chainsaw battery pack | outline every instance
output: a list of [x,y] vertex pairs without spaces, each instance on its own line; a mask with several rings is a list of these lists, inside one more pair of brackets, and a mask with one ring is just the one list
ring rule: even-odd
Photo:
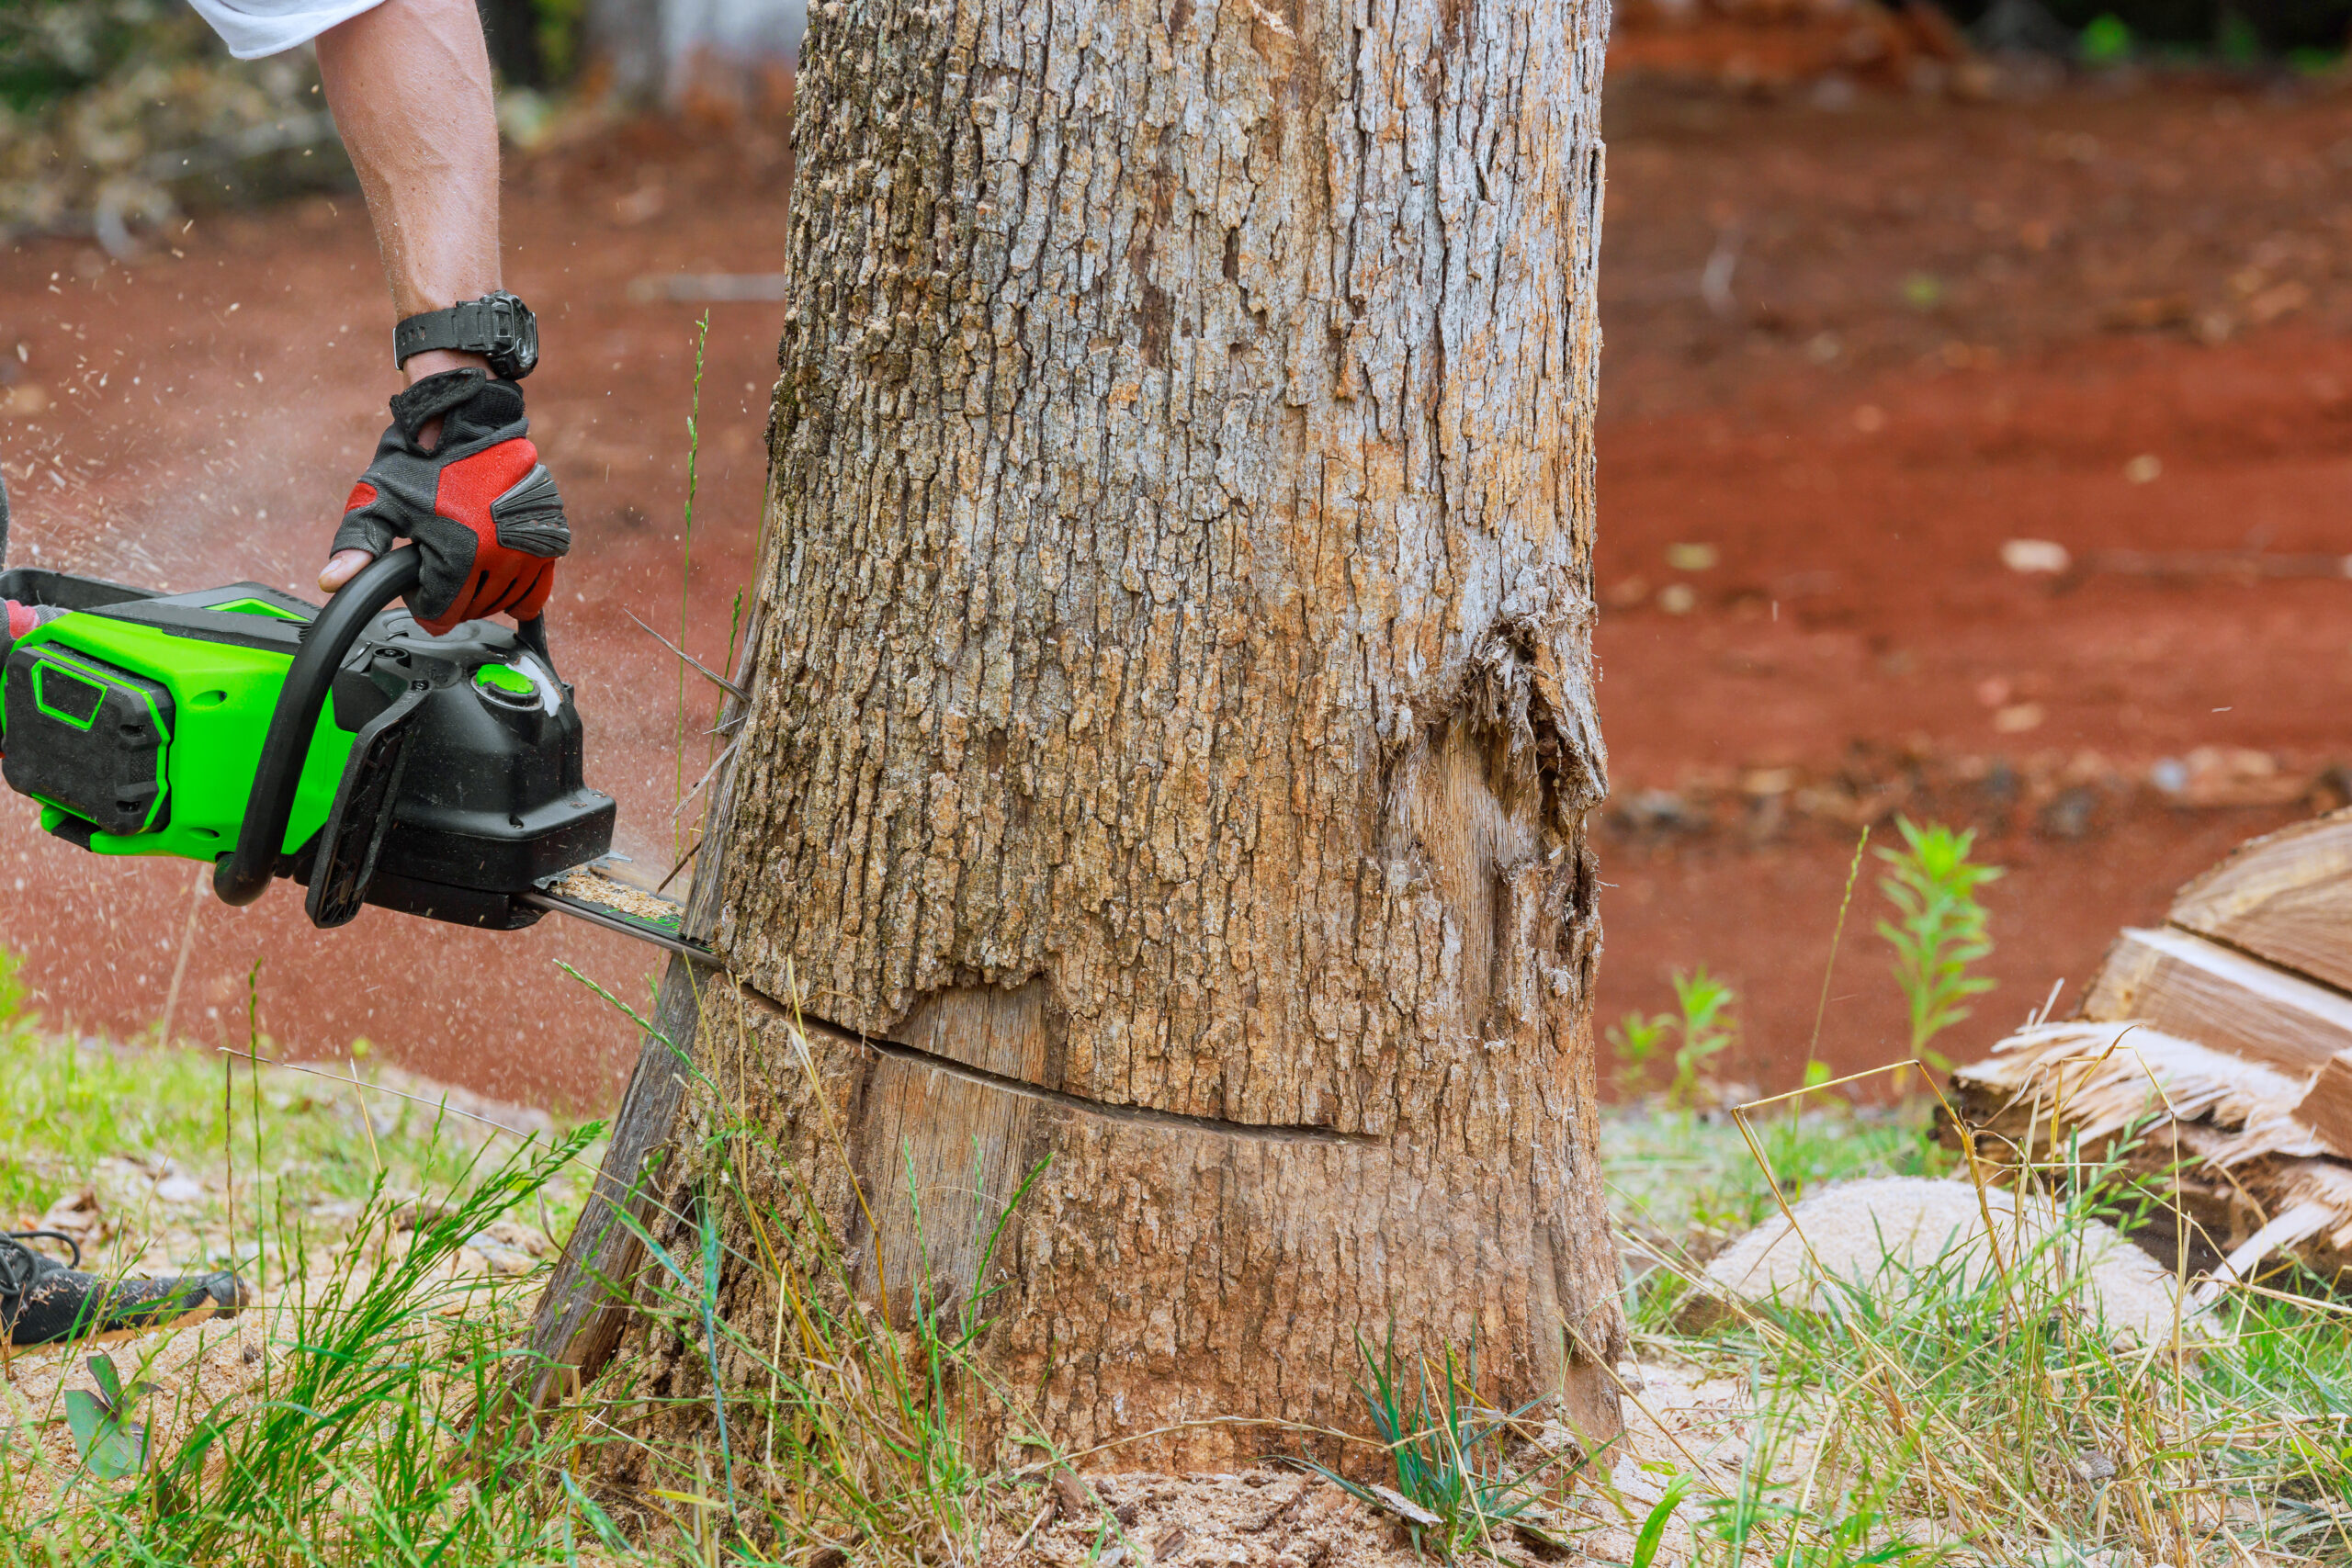
[[169,807],[165,798],[166,749],[172,728],[172,695],[163,684],[60,646],[21,647],[12,652],[6,666],[6,735],[17,741],[0,762],[0,774],[12,788],[115,834],[134,834],[159,826]]

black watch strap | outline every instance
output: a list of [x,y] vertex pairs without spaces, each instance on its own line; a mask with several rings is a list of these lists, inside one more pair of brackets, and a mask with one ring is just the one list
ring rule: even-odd
[[395,327],[395,360],[401,366],[417,354],[437,349],[481,354],[488,357],[492,372],[508,380],[522,380],[536,366],[538,355],[536,319],[521,299],[511,293],[499,292],[446,309],[404,318]]

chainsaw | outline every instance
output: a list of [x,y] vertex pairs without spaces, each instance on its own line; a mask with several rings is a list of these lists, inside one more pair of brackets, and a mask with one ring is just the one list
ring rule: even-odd
[[[628,885],[611,856],[616,802],[584,783],[582,723],[549,652],[543,617],[513,629],[481,619],[434,637],[393,603],[419,584],[420,552],[403,546],[370,563],[321,606],[254,581],[173,594],[33,567],[0,570],[0,595],[50,613],[13,645],[0,677],[0,777],[40,805],[43,829],[96,854],[170,856],[212,863],[214,893],[232,906],[254,903],[280,877],[304,886],[308,919],[322,930],[346,925],[367,905],[470,927],[513,931],[558,911],[681,952],[708,955],[679,934],[679,906]],[[0,554],[6,549],[6,502],[0,499]]]

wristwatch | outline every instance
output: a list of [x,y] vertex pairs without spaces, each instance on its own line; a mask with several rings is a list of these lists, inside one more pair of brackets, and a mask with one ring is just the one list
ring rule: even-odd
[[533,313],[517,296],[501,291],[442,310],[413,315],[399,321],[395,329],[395,364],[401,366],[417,354],[432,350],[449,350],[485,355],[495,375],[516,382],[529,375],[538,360],[537,330]]

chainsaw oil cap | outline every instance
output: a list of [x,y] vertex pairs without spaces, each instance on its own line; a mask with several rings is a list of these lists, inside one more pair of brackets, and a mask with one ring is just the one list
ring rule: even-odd
[[539,706],[539,699],[536,684],[525,671],[504,663],[490,663],[478,668],[474,675],[474,683],[486,698],[509,706],[526,708]]

